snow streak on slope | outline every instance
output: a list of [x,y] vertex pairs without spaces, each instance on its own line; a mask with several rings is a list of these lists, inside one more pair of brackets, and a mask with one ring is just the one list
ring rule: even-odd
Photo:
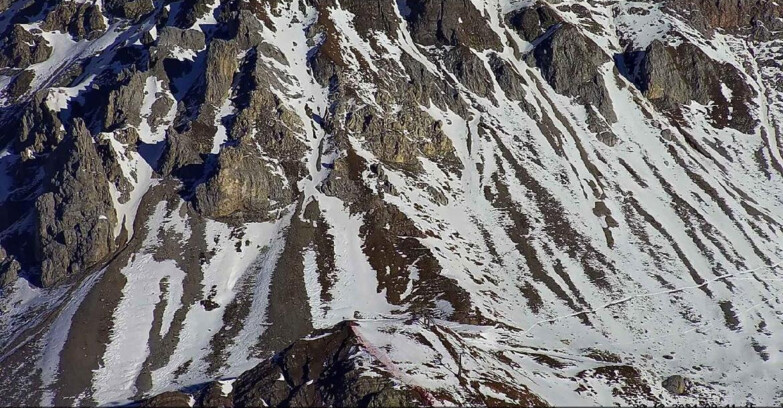
[[[223,85],[204,61],[224,38],[215,35],[236,3],[212,1],[186,32],[207,42],[205,50],[177,49],[158,72],[145,73],[138,126],[94,132],[96,144],[106,141],[129,188],[109,183],[117,219],[114,238],[127,234],[127,251],[68,291],[34,289],[20,279],[2,298],[2,354],[11,356],[22,332],[41,325],[37,361],[46,404],[55,401],[53,385],[69,381],[60,355],[73,331],[72,317],[94,286],[118,278],[117,303],[109,304],[111,328],[87,388],[69,401],[112,404],[241,374],[271,355],[266,348],[298,327],[327,328],[345,320],[357,320],[356,333],[383,370],[403,384],[423,388],[436,404],[519,403],[537,395],[553,405],[718,401],[776,402],[782,389],[773,379],[782,375],[781,262],[783,255],[783,160],[779,122],[783,121],[783,100],[774,83],[781,80],[780,67],[772,65],[783,45],[778,41],[760,42],[718,31],[711,40],[663,7],[643,2],[587,3],[567,0],[551,5],[562,21],[544,36],[572,23],[579,42],[593,41],[604,54],[590,80],[602,85],[615,120],[562,91],[533,57],[545,40],[527,41],[508,23],[507,14],[538,4],[532,1],[470,0],[499,46],[465,48],[458,28],[448,44],[420,45],[420,25],[403,2],[391,2],[387,19],[368,19],[358,1],[264,2],[237,23],[236,64]],[[642,51],[656,40],[668,46],[695,43],[709,59],[734,66],[753,91],[750,110],[760,122],[750,134],[716,124],[711,113],[718,101],[686,103],[677,114],[660,109],[617,69],[615,57],[630,49]],[[270,169],[258,183],[296,195],[290,203],[259,217],[213,220],[202,217],[204,190],[223,155],[249,138],[258,150],[259,164]],[[115,21],[98,39],[75,41],[66,33],[42,33],[55,50],[48,60],[30,67],[37,73],[31,89],[46,87],[70,63],[100,50],[117,51],[125,39],[143,49],[142,32],[154,30],[153,43],[161,35],[154,19],[163,5],[155,1],[156,11],[124,32]],[[99,76],[86,71],[76,86],[49,88],[46,108],[64,119]],[[254,123],[240,136],[244,110],[293,113],[269,117],[295,136],[293,142]],[[691,396],[674,397],[661,388],[661,379],[679,373],[697,380]],[[254,69],[268,75],[269,106],[246,107],[253,85]],[[277,142],[304,152],[292,161],[304,171],[290,171],[271,151]],[[8,193],[2,187],[11,165],[0,156],[0,200]],[[221,92],[210,114],[196,99]],[[122,143],[118,137],[131,127],[138,131],[139,142]],[[276,297],[289,316],[283,323],[270,304]],[[728,102],[742,96],[721,82],[722,95]],[[56,315],[23,323],[40,310]],[[165,112],[153,112],[157,101],[170,101]],[[207,147],[188,157],[191,144]],[[456,21],[467,30],[468,12]],[[241,173],[232,185],[244,186]]]
[[[688,371],[707,359],[715,366],[740,368],[751,358],[769,361],[767,354],[752,356],[760,348],[754,335],[757,324],[779,324],[775,310],[778,299],[778,262],[781,251],[779,226],[762,222],[747,210],[748,200],[779,215],[779,175],[762,183],[752,154],[765,142],[759,135],[749,137],[731,129],[714,129],[708,121],[694,117],[689,129],[697,138],[733,140],[732,161],[716,155],[717,164],[696,156],[677,129],[666,126],[674,134],[673,141],[661,137],[661,124],[669,121],[642,101],[634,86],[604,66],[604,79],[619,119],[612,127],[620,142],[611,147],[594,138],[583,108],[572,105],[568,98],[555,94],[538,74],[515,60],[510,61],[529,83],[540,84],[527,89],[538,107],[552,120],[562,151],[558,151],[525,112],[496,91],[497,106],[474,93],[469,99],[480,101],[482,112],[472,112],[471,124],[451,113],[426,108],[433,118],[442,121],[464,167],[461,184],[421,157],[425,173],[413,179],[452,192],[446,208],[427,199],[408,174],[387,168],[386,174],[399,193],[384,199],[406,213],[422,231],[435,230],[437,238],[422,240],[446,267],[444,272],[471,292],[471,300],[488,315],[515,327],[530,328],[553,320],[564,327],[533,332],[543,347],[554,347],[543,338],[569,339],[573,348],[627,344],[624,355],[668,354],[664,341],[646,342],[652,327],[665,327],[676,344],[698,345],[673,362],[663,360],[649,363],[650,372]],[[584,274],[585,264],[574,255],[580,251],[567,238],[548,235],[548,226],[559,217],[577,231],[609,231],[613,239],[609,244],[600,233],[587,233],[584,242],[600,254],[611,272]],[[532,222],[523,244],[513,242],[513,212],[493,211],[491,203],[480,199],[486,187],[508,196],[511,206],[523,209]],[[534,314],[518,313],[527,308],[517,294],[519,284],[530,281],[542,298],[545,320]],[[522,246],[549,256],[537,262],[547,276],[535,276],[540,271],[528,270],[514,280],[514,272],[531,266],[515,248]],[[486,269],[508,273],[492,275],[493,283],[476,284],[489,251],[478,242],[488,242],[500,256]],[[718,49],[707,53],[716,60],[733,62],[747,56],[735,54],[717,38]],[[759,401],[774,398],[763,379],[751,386]],[[721,340],[714,340],[714,332],[699,329],[703,326],[724,326]],[[596,215],[598,208],[607,208],[613,220],[622,220],[619,225],[607,225],[607,214]],[[358,153],[370,163],[379,161],[376,157],[353,143]],[[591,324],[575,337],[571,332],[579,319]],[[631,33],[645,47],[654,33]],[[717,383],[726,381],[719,368],[714,375],[698,374]],[[521,133],[530,138],[525,146],[513,137]],[[479,124],[487,124],[493,130],[482,136]],[[547,206],[550,199],[562,204],[562,210]],[[481,225],[490,239],[477,239]],[[597,43],[617,44],[615,37]],[[611,397],[603,396],[596,401],[607,403]],[[357,84],[357,90],[370,89],[364,84]],[[740,189],[753,196],[735,194]],[[443,242],[443,237],[463,237]],[[474,171],[480,162],[483,172]],[[653,118],[643,119],[652,110]]]

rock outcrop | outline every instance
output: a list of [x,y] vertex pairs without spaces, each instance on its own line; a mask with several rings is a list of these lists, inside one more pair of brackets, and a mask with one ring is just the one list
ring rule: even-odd
[[737,68],[730,64],[713,60],[695,45],[687,41],[675,47],[666,45],[656,39],[641,53],[632,53],[625,59],[631,63],[626,65],[631,78],[648,99],[661,109],[668,111],[676,110],[692,101],[705,105],[712,104],[711,115],[716,127],[731,127],[746,133],[751,133],[758,123],[751,111],[752,99],[756,93],[746,83]]
[[141,123],[140,111],[144,98],[144,90],[147,74],[145,73],[130,71],[125,71],[118,76],[117,80],[121,85],[109,92],[108,99],[105,109],[104,121],[103,125],[105,129],[113,130],[126,124],[137,126]]
[[419,156],[424,156],[436,162],[456,167],[462,166],[457,158],[451,140],[442,132],[442,124],[434,120],[420,111],[411,109],[404,109],[391,117],[387,117],[362,110],[358,110],[349,114],[345,126],[346,130],[357,136],[361,135],[366,142],[366,146],[385,164],[410,171],[416,171],[420,170]]
[[523,101],[526,93],[524,89],[526,84],[525,80],[520,75],[512,65],[495,54],[490,54],[489,64],[496,81],[505,94],[507,98],[518,101]]
[[205,102],[208,106],[217,107],[227,96],[231,86],[233,77],[238,68],[238,64],[237,55],[239,51],[236,43],[218,39],[211,42],[208,51],[207,65],[205,75]]
[[99,6],[87,3],[79,3],[72,1],[63,1],[50,11],[41,25],[41,29],[48,31],[54,31],[67,32],[76,40],[97,38],[105,31],[107,27]]
[[259,221],[271,218],[270,211],[281,208],[291,203],[293,199],[293,192],[282,177],[274,171],[275,165],[259,151],[254,141],[250,138],[242,138],[237,145],[224,147],[218,158],[217,169],[207,182],[198,186],[196,193],[196,208],[203,214],[209,217],[221,219],[230,218],[237,218],[247,221]]
[[142,402],[141,407],[148,408],[168,408],[187,407],[191,406],[191,396],[183,392],[173,391],[169,392],[163,393]]
[[111,254],[116,246],[113,233],[117,220],[103,166],[90,134],[83,121],[76,119],[66,140],[52,153],[51,162],[52,170],[46,192],[35,201],[35,251],[37,260],[41,265],[40,278],[41,284],[46,287],[51,286],[71,275],[84,271],[98,264]]
[[234,384],[234,400],[236,406],[279,406],[283,405],[298,406],[407,406],[423,404],[424,399],[417,391],[391,378],[382,370],[373,370],[364,359],[370,358],[369,365],[381,363],[370,356],[352,329],[352,323],[345,322],[330,330],[312,333],[311,338],[297,341],[279,354],[240,376]]
[[19,263],[13,255],[8,254],[4,248],[0,245],[0,290],[11,285],[17,280],[21,267]]
[[407,17],[414,40],[425,46],[438,45],[464,45],[479,50],[492,49],[501,50],[501,43],[499,37],[489,26],[486,19],[470,0],[407,0],[406,4],[410,11]]
[[529,42],[533,42],[553,26],[563,21],[559,14],[548,3],[536,2],[534,5],[516,10],[510,13],[506,17],[507,23],[518,32],[523,39]]
[[30,66],[47,60],[51,54],[52,48],[42,37],[34,35],[27,31],[19,24],[13,26],[5,39],[0,46],[0,67],[7,67],[15,69],[24,69]]
[[[0,379],[0,405],[120,405],[144,399],[144,406],[385,406],[406,405],[485,406],[565,404],[647,405],[679,399],[753,396],[756,404],[772,404],[783,386],[765,378],[732,375],[749,367],[782,376],[783,368],[774,365],[782,328],[775,275],[783,227],[781,132],[783,98],[777,4],[753,1],[656,0],[652,1],[312,0],[106,0],[100,1],[0,0],[0,158]],[[655,340],[653,329],[665,326],[678,335],[667,344]],[[669,378],[661,387],[661,373],[699,374],[698,383]],[[697,27],[698,14],[672,8],[675,3],[699,8],[705,26]]]
[[65,136],[65,130],[64,125],[56,113],[51,111],[47,105],[48,93],[44,91],[39,91],[23,106],[17,120],[12,121],[8,137],[13,137],[11,141],[16,151],[27,152],[21,159],[27,160],[36,155],[51,152]]
[[[219,393],[219,382],[212,383],[192,397],[196,407],[209,407],[216,403],[223,407],[335,406],[376,407],[396,407],[429,405],[426,392],[409,386],[390,376],[379,360],[364,345],[353,329],[354,323],[344,322],[330,329],[314,331],[308,338],[297,341],[271,359],[267,360],[233,380],[231,392],[226,395]],[[142,407],[162,407],[173,406],[190,400],[191,396],[182,392],[169,392],[144,401]]]
[[210,10],[210,5],[212,2],[208,0],[196,0],[185,2],[181,5],[179,12],[174,21],[178,27],[187,28],[192,27],[198,19],[206,15]]
[[564,23],[557,28],[537,40],[534,50],[528,55],[527,60],[529,64],[539,67],[544,78],[558,93],[577,98],[583,105],[595,107],[604,117],[607,121],[612,122],[617,121],[614,109],[603,79],[603,65],[610,61],[609,56],[593,41],[580,32],[579,28],[571,24]]
[[683,395],[687,394],[691,386],[691,381],[686,377],[679,375],[673,375],[666,378],[662,383],[662,385],[666,390],[675,395]]
[[664,0],[665,7],[688,20],[692,26],[708,36],[712,35],[715,29],[722,29],[732,32],[749,32],[754,37],[761,39],[769,39],[774,33],[783,31],[783,6],[773,1],[759,0],[737,0],[733,1],[725,0],[716,1],[712,0]]
[[154,10],[154,5],[152,0],[104,0],[104,5],[110,13],[116,16],[136,21]]
[[204,32],[190,29],[185,29],[169,26],[165,26],[159,31],[156,45],[158,52],[164,56],[171,56],[171,53],[178,47],[185,50],[196,51],[204,49],[206,45]]

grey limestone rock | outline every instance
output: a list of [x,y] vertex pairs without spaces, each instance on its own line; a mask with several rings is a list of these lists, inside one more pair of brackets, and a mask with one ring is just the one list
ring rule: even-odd
[[6,250],[0,245],[0,289],[10,286],[17,280],[19,271],[20,271],[21,267],[18,261],[13,256],[8,254]]
[[111,130],[127,123],[137,127],[141,122],[140,110],[144,99],[144,91],[147,73],[132,71],[125,71],[118,76],[118,81],[123,84],[108,93],[108,102],[105,108],[104,128]]
[[[693,100],[705,106],[714,102],[711,115],[717,127],[729,126],[747,133],[752,132],[758,122],[751,111],[752,99],[755,93],[746,82],[736,67],[713,60],[691,42],[684,42],[676,47],[666,45],[656,40],[651,43],[642,54],[632,72],[632,78],[648,99],[661,109],[669,111],[675,110]],[[725,94],[724,87],[730,89],[731,93],[730,101]]]
[[183,49],[196,51],[204,49],[206,47],[206,43],[204,33],[201,31],[190,29],[183,29],[171,26],[165,26],[158,32],[157,47],[161,50],[166,50],[168,53],[176,47],[179,47]]
[[68,277],[97,265],[112,253],[116,246],[113,233],[117,220],[110,193],[105,171],[90,134],[81,119],[76,119],[66,140],[58,146],[49,159],[52,173],[46,187],[47,191],[35,201],[34,219],[36,260],[41,264],[40,280],[43,287],[49,287]]
[[616,121],[616,117],[611,100],[602,78],[601,67],[611,59],[597,44],[580,32],[578,28],[571,24],[564,23],[541,39],[527,59],[530,64],[539,67],[544,78],[558,93],[577,98],[581,103],[593,106],[610,122]]

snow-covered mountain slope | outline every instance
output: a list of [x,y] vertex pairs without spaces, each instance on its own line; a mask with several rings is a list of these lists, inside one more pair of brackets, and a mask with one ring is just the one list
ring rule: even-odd
[[[209,406],[224,398],[238,405],[538,404],[569,405],[694,402],[779,404],[783,395],[781,272],[783,268],[783,85],[780,58],[783,41],[783,6],[767,0],[714,1],[344,0],[96,0],[90,1],[0,0],[0,147],[0,402],[5,404],[112,405],[162,394],[164,400]],[[672,374],[691,380],[682,396],[663,385]]]

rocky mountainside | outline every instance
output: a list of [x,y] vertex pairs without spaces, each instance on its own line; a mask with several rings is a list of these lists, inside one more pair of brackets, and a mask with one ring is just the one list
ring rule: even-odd
[[0,0],[0,325],[0,405],[116,405],[136,401],[148,406],[395,405],[614,405],[700,402],[769,405],[783,403],[783,284],[783,6],[770,0],[77,0]]

